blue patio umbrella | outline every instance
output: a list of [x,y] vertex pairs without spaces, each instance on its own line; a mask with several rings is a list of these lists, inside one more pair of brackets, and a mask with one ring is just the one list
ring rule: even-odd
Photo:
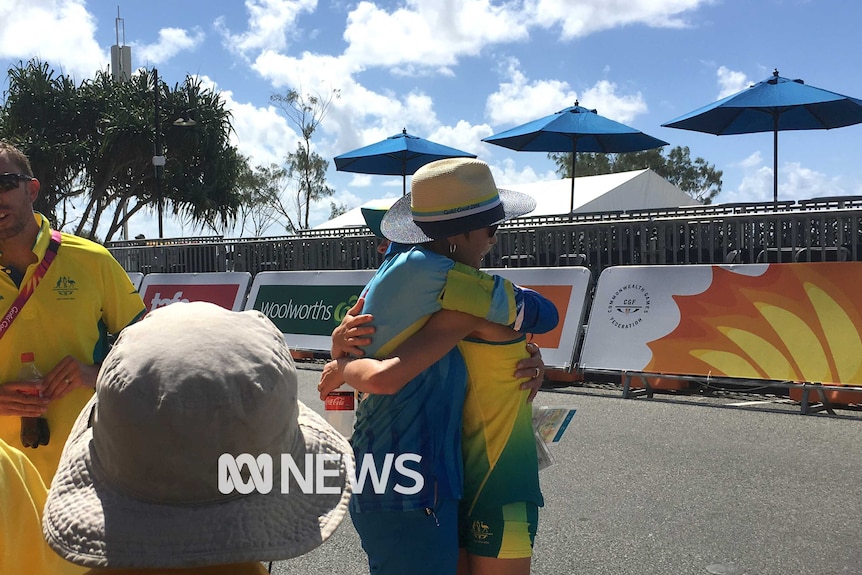
[[667,143],[623,124],[598,115],[596,110],[579,107],[577,100],[574,106],[485,138],[483,141],[519,151],[563,152],[572,153],[572,173],[570,213],[574,212],[574,191],[576,156],[578,152],[617,153],[641,151],[667,145]]
[[862,123],[862,100],[846,96],[808,85],[799,79],[792,80],[780,77],[777,68],[771,77],[735,94],[691,112],[661,126],[721,135],[773,132],[774,154],[773,170],[774,180],[774,202],[777,206],[778,192],[778,132],[786,130],[805,130],[837,128]]
[[403,195],[406,194],[406,175],[411,175],[427,163],[442,159],[457,157],[475,158],[476,155],[408,134],[405,127],[401,133],[389,137],[379,142],[334,157],[336,170],[357,173],[383,175],[401,175],[403,180]]

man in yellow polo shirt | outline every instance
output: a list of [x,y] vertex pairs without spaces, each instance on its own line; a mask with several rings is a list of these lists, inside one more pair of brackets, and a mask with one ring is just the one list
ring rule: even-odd
[[[0,439],[24,453],[34,465],[46,486],[51,484],[65,442],[78,413],[92,395],[99,365],[108,351],[108,334],[115,334],[142,316],[145,310],[144,303],[121,266],[102,245],[68,234],[56,234],[52,243],[52,231],[46,218],[32,209],[41,184],[35,179],[28,159],[19,149],[0,140],[0,335],[0,419]],[[21,417],[46,417],[50,433],[48,444],[32,448],[25,447],[21,440]],[[42,384],[16,382],[21,366],[21,354],[34,353],[36,366],[43,376]],[[23,305],[13,305],[23,293],[32,293]],[[51,254],[58,239],[60,244],[52,261]],[[50,266],[44,270],[47,255]]]

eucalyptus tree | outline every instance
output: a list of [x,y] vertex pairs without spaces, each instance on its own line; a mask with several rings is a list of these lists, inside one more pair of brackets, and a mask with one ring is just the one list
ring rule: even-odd
[[[577,176],[599,175],[650,168],[689,195],[705,204],[710,204],[721,191],[723,172],[700,157],[691,160],[689,147],[673,147],[665,156],[663,149],[654,149],[638,152],[613,154],[579,153],[577,160]],[[557,164],[557,173],[564,178],[571,177],[571,155],[564,153],[553,153],[548,156]]]
[[273,226],[280,222],[283,218],[286,222],[282,231],[292,233],[297,229],[289,212],[281,201],[287,179],[287,172],[284,167],[274,163],[267,166],[256,166],[252,167],[248,162],[241,172],[238,184],[238,188],[243,197],[238,216],[238,226],[245,236],[246,232],[253,237],[261,237]]
[[300,135],[295,151],[287,153],[285,159],[286,176],[296,184],[294,198],[298,226],[304,229],[308,229],[311,204],[333,195],[335,190],[326,184],[325,173],[330,163],[312,149],[312,138],[316,130],[325,117],[333,101],[340,98],[340,90],[334,89],[325,94],[315,93],[302,94],[299,90],[290,89],[284,94],[274,94],[270,100],[283,110],[292,124],[298,128]]

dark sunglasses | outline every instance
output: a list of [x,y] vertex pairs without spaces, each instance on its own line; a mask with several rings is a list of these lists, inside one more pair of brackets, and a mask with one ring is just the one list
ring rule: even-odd
[[495,224],[490,226],[487,228],[489,238],[494,237],[496,233],[499,226],[499,224]]
[[5,192],[16,188],[23,181],[28,181],[33,179],[32,177],[24,174],[16,173],[4,173],[0,175],[0,192]]

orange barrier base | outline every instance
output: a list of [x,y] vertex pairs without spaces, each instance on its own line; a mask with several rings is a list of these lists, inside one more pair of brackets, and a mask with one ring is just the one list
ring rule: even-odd
[[575,371],[571,372],[561,369],[549,368],[545,370],[545,379],[552,382],[583,382],[584,380],[582,373]]
[[[631,376],[630,383],[630,388],[635,389],[644,389],[643,379],[646,379],[649,385],[652,390],[673,391],[686,390],[689,388],[689,382],[685,380],[681,380],[673,378],[653,377],[641,377]],[[624,375],[621,379],[621,385],[624,385]]]
[[310,351],[303,351],[291,350],[291,355],[294,360],[310,359],[314,359],[314,352]]
[[[838,404],[845,405],[862,403],[862,393],[845,391],[840,390],[841,385],[823,385],[822,388],[826,401],[832,404]],[[789,397],[791,400],[801,402],[803,397],[803,389],[799,388],[789,388]],[[809,395],[808,399],[810,403],[819,403],[821,400],[821,395],[813,385],[809,390]]]

